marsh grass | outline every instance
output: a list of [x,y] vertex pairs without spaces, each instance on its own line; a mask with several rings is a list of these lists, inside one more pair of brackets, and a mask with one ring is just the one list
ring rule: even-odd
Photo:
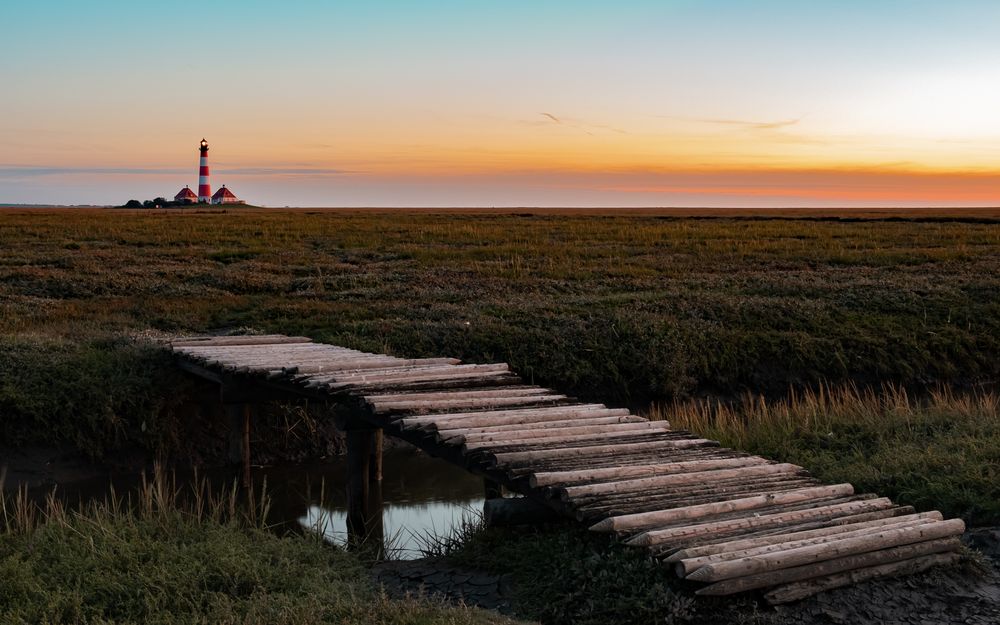
[[[531,382],[547,384],[586,400],[633,405],[703,396],[738,398],[748,390],[773,398],[791,388],[845,385],[918,389],[933,385],[968,387],[1000,378],[1000,222],[969,214],[936,217],[747,219],[737,211],[716,212],[708,219],[640,211],[605,214],[582,211],[228,211],[224,212],[22,211],[0,211],[0,445],[59,444],[101,459],[133,445],[155,455],[191,453],[177,416],[186,381],[161,351],[123,337],[245,330],[303,335],[357,349],[415,357],[449,355],[473,362],[506,361]],[[827,430],[801,406],[792,415],[745,431],[731,426],[726,442],[777,457],[794,457],[834,480],[849,473],[857,484],[923,504],[943,495],[968,519],[996,516],[974,491],[992,492],[996,449],[973,417],[928,416],[916,421],[927,433],[907,429],[891,409],[869,419],[839,415]],[[287,410],[275,418],[290,446],[316,439],[318,423]],[[937,477],[960,466],[964,479]],[[795,430],[794,418],[811,420]]]
[[651,418],[667,418],[673,426],[719,440],[723,444],[778,460],[802,464],[825,482],[852,482],[859,491],[875,492],[923,510],[938,509],[950,516],[960,516],[973,523],[997,523],[1000,518],[1000,396],[989,391],[960,393],[941,388],[916,397],[899,386],[889,385],[876,389],[845,385],[831,387],[822,385],[815,390],[793,391],[785,398],[772,401],[761,395],[746,395],[738,402],[697,400],[661,405],[650,414]]
[[678,591],[679,584],[669,569],[639,550],[624,549],[612,539],[578,528],[561,525],[548,527],[496,528],[487,529],[481,517],[470,516],[447,536],[431,537],[424,547],[426,555],[448,558],[451,562],[508,576],[512,582],[514,605],[518,613],[550,625],[591,625],[689,622],[694,604],[692,595]]
[[180,488],[170,474],[158,470],[143,482],[134,498],[111,495],[104,501],[69,508],[54,492],[39,504],[23,491],[0,498],[0,622],[25,623],[347,623],[480,624],[513,622],[499,615],[417,599],[391,600],[371,584],[369,571],[354,555],[329,545],[313,534],[279,536],[265,528],[268,504],[265,486],[250,495],[235,485],[213,493],[204,480],[194,480],[188,488]]

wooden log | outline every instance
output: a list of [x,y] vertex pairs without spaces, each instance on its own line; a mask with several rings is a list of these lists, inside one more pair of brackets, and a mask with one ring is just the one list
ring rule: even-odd
[[695,594],[721,596],[793,582],[803,581],[838,573],[906,560],[917,557],[938,553],[958,551],[961,547],[961,540],[953,537],[911,544],[832,559],[816,563],[720,581],[700,589]]
[[[542,436],[511,440],[491,440],[465,443],[462,447],[465,451],[470,452],[486,450],[506,451],[516,449],[548,449],[560,446],[567,446],[578,443],[585,443],[596,444],[605,441],[612,443],[621,442],[616,439],[628,438],[636,441],[643,440],[659,440],[658,435],[662,433],[662,428],[645,427],[641,429],[609,430],[577,434]],[[685,440],[676,436],[674,440]]]
[[320,358],[341,360],[368,359],[376,358],[396,360],[394,357],[375,354],[367,354],[350,350],[345,350],[321,344],[310,343],[291,345],[268,345],[225,348],[178,348],[176,352],[190,358],[210,360],[217,359],[244,359],[252,361],[260,361],[275,360],[282,357],[293,359],[311,359]]
[[627,454],[590,456],[582,458],[576,457],[549,458],[527,463],[519,463],[497,468],[504,471],[509,477],[525,477],[531,474],[541,472],[556,472],[628,466],[646,465],[656,463],[672,463],[698,460],[727,459],[743,456],[733,450],[715,446],[696,446],[684,448],[635,450]]
[[946,521],[934,521],[920,525],[875,532],[866,536],[847,538],[744,558],[705,565],[689,573],[686,578],[696,581],[713,582],[822,561],[919,542],[923,542],[960,535],[965,529],[965,524],[960,518]]
[[[871,504],[861,512],[844,510],[805,519],[795,519],[785,522],[767,522],[762,525],[750,527],[730,527],[699,536],[695,535],[676,537],[649,547],[650,552],[661,558],[683,549],[746,538],[754,538],[797,531],[802,531],[841,524],[847,524],[896,516],[903,516],[915,512],[910,506],[896,506],[887,498],[878,498],[874,495],[870,494],[839,498],[832,498],[795,505],[777,507],[756,511],[753,516],[768,517],[774,515],[848,504]],[[727,520],[746,518],[738,513]],[[675,528],[685,527],[679,523]]]
[[722,513],[736,511],[751,510],[779,503],[800,502],[827,496],[842,496],[854,494],[853,486],[849,484],[807,488],[771,495],[763,495],[682,508],[613,517],[600,522],[591,527],[592,531],[610,532],[630,531],[673,523],[683,520],[706,518]]
[[691,439],[687,440],[670,440],[636,443],[599,445],[548,450],[517,452],[508,452],[491,454],[491,460],[494,464],[502,466],[520,462],[528,462],[536,460],[565,457],[586,457],[598,455],[630,453],[630,451],[666,450],[690,447],[718,445],[718,442],[705,439]]
[[383,381],[404,381],[414,378],[420,378],[433,375],[446,378],[472,374],[501,373],[510,373],[509,366],[503,362],[494,364],[437,365],[425,366],[406,366],[398,367],[382,372],[378,370],[363,370],[339,372],[330,376],[316,376],[316,380],[321,381],[327,377],[332,378],[328,384],[332,388],[346,387],[355,384]]
[[489,436],[500,436],[509,433],[522,433],[541,432],[566,428],[577,428],[621,424],[628,424],[632,425],[647,423],[646,419],[633,415],[602,417],[581,417],[551,421],[542,421],[529,424],[516,424],[480,427],[476,428],[446,429],[437,432],[439,441],[448,442],[459,442],[455,439],[472,440],[483,440]]
[[710,564],[744,558],[802,547],[862,536],[869,536],[875,533],[938,522],[943,519],[909,515],[905,517],[896,517],[880,525],[864,524],[860,527],[854,526],[837,526],[826,530],[836,530],[818,534],[814,532],[807,536],[784,535],[784,540],[778,537],[777,542],[721,552],[715,554],[681,559],[675,563],[675,571],[679,577],[685,577],[700,567]]
[[414,392],[396,393],[364,394],[364,400],[370,403],[376,404],[400,402],[425,401],[448,399],[460,399],[490,397],[511,397],[527,395],[537,395],[554,394],[553,390],[533,385],[523,385],[514,387],[479,389],[468,390],[463,388],[453,391]]
[[286,375],[294,375],[310,373],[314,375],[344,370],[359,370],[378,367],[383,368],[397,361],[396,359],[386,359],[380,360],[362,359],[346,361],[321,354],[307,358],[297,357],[285,357],[277,356],[272,358],[262,359],[252,362],[240,359],[237,362],[255,373],[267,371],[279,371]]
[[316,374],[347,369],[351,368],[357,370],[372,368],[378,368],[389,363],[395,363],[401,366],[424,365],[456,365],[461,363],[461,359],[447,358],[400,359],[387,358],[373,358],[342,362],[330,359],[329,363],[319,362],[307,364],[293,364],[282,367],[282,371],[287,374]]
[[702,490],[695,486],[686,486],[673,489],[658,490],[646,495],[639,493],[624,494],[616,496],[598,496],[582,500],[570,500],[567,505],[575,508],[577,518],[590,524],[611,517],[688,507],[709,503],[766,494],[770,492],[782,492],[818,486],[818,482],[810,478],[791,477],[784,479],[770,479],[766,481],[752,481],[730,482],[709,490]]
[[198,362],[220,364],[230,364],[241,363],[258,366],[268,363],[274,363],[277,369],[294,362],[320,362],[343,361],[345,357],[341,354],[333,354],[312,344],[308,344],[294,349],[285,349],[277,350],[270,348],[266,351],[260,351],[252,353],[226,351],[178,351],[184,358]]
[[[486,424],[511,425],[541,427],[546,423],[571,419],[575,416],[582,418],[623,417],[629,416],[626,409],[577,409],[577,405],[569,404],[523,409],[526,414],[509,416],[498,415],[501,411],[480,411],[477,416],[472,416],[478,413],[467,413],[460,419],[470,427],[482,427]],[[404,429],[421,429],[437,433],[442,438],[450,436],[452,432],[466,429],[458,427],[459,420],[452,420],[453,412],[432,417],[421,417],[405,418],[400,421]],[[440,421],[435,424],[434,419]]]
[[382,381],[388,383],[402,381],[399,379],[423,375],[440,374],[446,380],[450,374],[468,372],[470,365],[401,365],[394,363],[389,363],[380,368],[360,369],[351,368],[328,373],[310,374],[307,379],[307,384],[311,386],[327,386],[338,383],[348,384],[353,381],[360,381],[375,382]]
[[312,343],[312,340],[306,337],[294,337],[279,335],[250,335],[246,336],[211,337],[199,338],[188,338],[173,340],[168,343],[172,347],[217,346],[254,345],[271,345],[301,343]]
[[765,594],[765,598],[770,604],[775,605],[802,599],[824,591],[881,577],[888,577],[919,573],[936,566],[948,566],[956,564],[960,559],[960,555],[956,553],[939,553],[850,571],[793,583],[777,588]]
[[708,497],[715,497],[719,500],[723,499],[722,494],[731,492],[735,489],[748,489],[757,488],[764,493],[769,485],[792,483],[820,485],[818,481],[802,472],[798,473],[779,474],[760,476],[737,476],[718,480],[710,484],[700,483],[665,484],[638,491],[609,492],[586,495],[579,495],[564,500],[585,509],[593,506],[604,507],[643,502],[653,502],[662,501],[672,507]]
[[560,497],[567,501],[582,496],[640,491],[662,486],[690,484],[698,484],[710,488],[715,481],[741,477],[748,478],[797,473],[805,470],[801,466],[787,463],[763,464],[746,467],[707,470],[699,472],[689,472],[577,486],[559,488]]
[[859,529],[883,527],[905,521],[922,519],[943,520],[941,513],[936,511],[922,513],[893,516],[885,516],[875,519],[866,519],[858,522],[837,524],[811,529],[771,534],[750,538],[722,541],[711,544],[682,549],[664,558],[664,562],[671,563],[692,558],[698,558],[748,549],[803,539],[841,534]]
[[635,422],[621,421],[622,417],[611,417],[609,423],[578,425],[570,425],[563,427],[537,427],[533,424],[529,429],[523,429],[483,433],[473,432],[458,436],[449,437],[446,442],[455,445],[465,444],[470,445],[500,443],[507,445],[527,441],[551,439],[556,439],[567,436],[600,435],[627,432],[635,433],[670,429],[662,426],[657,422],[641,421]]
[[[689,507],[760,495],[776,494],[818,486],[818,481],[808,478],[799,478],[776,481],[771,481],[760,484],[744,483],[724,487],[708,492],[699,493],[695,490],[673,494],[651,496],[636,500],[620,499],[616,501],[579,506],[575,516],[580,520],[592,524],[608,518]],[[575,506],[576,502],[569,503]]]
[[685,462],[643,464],[639,465],[554,472],[539,472],[532,475],[529,482],[532,487],[544,487],[567,486],[580,483],[614,481],[668,474],[764,465],[770,463],[766,459],[753,456],[711,460],[696,460]]
[[[473,378],[499,377],[509,375],[509,371],[498,369],[494,370],[467,370],[452,372],[403,373],[396,375],[373,376],[369,378],[362,376],[353,377],[346,380],[315,383],[310,382],[306,387],[324,390],[328,392],[345,392],[370,390],[376,387],[406,383],[459,380]],[[466,365],[456,365],[455,367],[462,367]]]
[[312,342],[293,344],[271,344],[263,343],[240,345],[194,345],[175,347],[176,351],[204,354],[251,354],[270,353],[279,351],[296,352],[303,352],[311,350],[320,350],[332,353],[364,353],[359,351],[332,345]]
[[663,529],[645,531],[627,540],[626,544],[634,546],[649,546],[669,543],[678,539],[701,538],[725,533],[734,530],[755,529],[769,527],[783,527],[800,521],[827,518],[834,518],[839,515],[855,514],[889,508],[894,504],[887,497],[869,500],[845,502],[795,510],[739,517],[718,521],[711,521]]
[[383,414],[395,411],[441,411],[479,407],[485,408],[506,406],[529,405],[550,403],[567,399],[567,396],[559,394],[539,394],[508,397],[485,396],[462,399],[447,399],[419,401],[369,402],[375,414]]
[[516,425],[536,422],[533,418],[542,417],[565,420],[577,416],[625,416],[631,414],[626,409],[609,409],[602,404],[577,404],[551,407],[509,409],[503,410],[449,413],[444,415],[403,417],[398,420],[405,429],[432,428],[441,431],[452,429],[460,430],[477,427],[489,427],[503,425]]
[[[492,373],[480,376],[472,375],[451,379],[437,379],[382,383],[367,383],[356,388],[336,392],[352,394],[382,392],[395,392],[413,390],[452,390],[462,388],[476,388],[501,387],[524,384],[523,380],[515,374],[509,372],[505,374]],[[308,380],[300,380],[295,383],[302,386],[308,384]],[[320,385],[312,388],[320,388]]]
[[533,525],[555,521],[561,518],[556,511],[544,505],[526,497],[515,497],[511,498],[499,498],[487,499],[484,503],[484,519],[488,527],[507,527],[519,525]]

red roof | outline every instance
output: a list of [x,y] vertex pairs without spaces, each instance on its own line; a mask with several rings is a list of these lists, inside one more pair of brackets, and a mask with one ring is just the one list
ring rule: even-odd
[[226,198],[238,199],[235,195],[224,186],[221,186],[212,197],[213,200],[217,199]]
[[178,201],[186,199],[192,199],[197,200],[197,195],[187,186],[175,195],[174,199]]

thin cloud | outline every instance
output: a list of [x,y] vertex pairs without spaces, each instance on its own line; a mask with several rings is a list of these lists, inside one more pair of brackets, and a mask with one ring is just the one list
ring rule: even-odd
[[222,168],[215,170],[215,173],[223,174],[256,176],[279,175],[304,175],[325,176],[362,173],[357,171],[345,170],[330,168],[286,167],[245,167],[241,168]]
[[548,125],[552,123],[576,129],[587,134],[592,136],[595,134],[593,130],[609,131],[619,134],[629,134],[628,132],[619,128],[609,125],[592,123],[585,120],[574,118],[560,117],[548,112],[542,112],[538,113],[548,121],[525,121],[524,124],[540,126],[543,125]]
[[793,126],[799,123],[802,119],[801,117],[794,119],[771,121],[758,121],[731,119],[697,118],[692,120],[701,123],[723,125],[736,126],[751,130],[774,130]]
[[[5,178],[33,177],[71,175],[183,175],[192,173],[192,168],[154,168],[74,167],[0,165],[0,177]],[[304,176],[326,176],[361,173],[361,172],[327,168],[291,167],[246,167],[242,168],[217,168],[212,170],[212,174],[224,174],[240,176],[260,176],[281,175]]]
[[86,174],[91,175],[170,175],[187,173],[189,169],[169,168],[110,168],[76,167],[31,166],[9,165],[0,165],[0,176],[7,177],[66,175]]

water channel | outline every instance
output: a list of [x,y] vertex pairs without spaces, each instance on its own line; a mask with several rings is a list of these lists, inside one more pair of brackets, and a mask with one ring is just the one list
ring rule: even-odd
[[[484,490],[482,479],[448,463],[413,450],[394,449],[385,451],[382,484],[384,536],[392,557],[403,559],[421,557],[420,549],[428,535],[446,536],[461,520],[482,512]],[[253,470],[254,484],[266,479],[266,491],[272,502],[267,523],[283,529],[320,531],[331,542],[342,544],[346,542],[346,460],[340,457],[331,462],[259,468]],[[141,483],[141,473],[92,478],[59,485],[57,492],[69,503],[107,498],[112,483],[117,496],[124,497]],[[234,471],[215,470],[201,473],[217,490],[231,486],[236,475]],[[179,470],[175,473],[178,486],[182,488],[186,480],[194,479],[193,473]],[[39,499],[51,489],[39,487],[33,494]]]

